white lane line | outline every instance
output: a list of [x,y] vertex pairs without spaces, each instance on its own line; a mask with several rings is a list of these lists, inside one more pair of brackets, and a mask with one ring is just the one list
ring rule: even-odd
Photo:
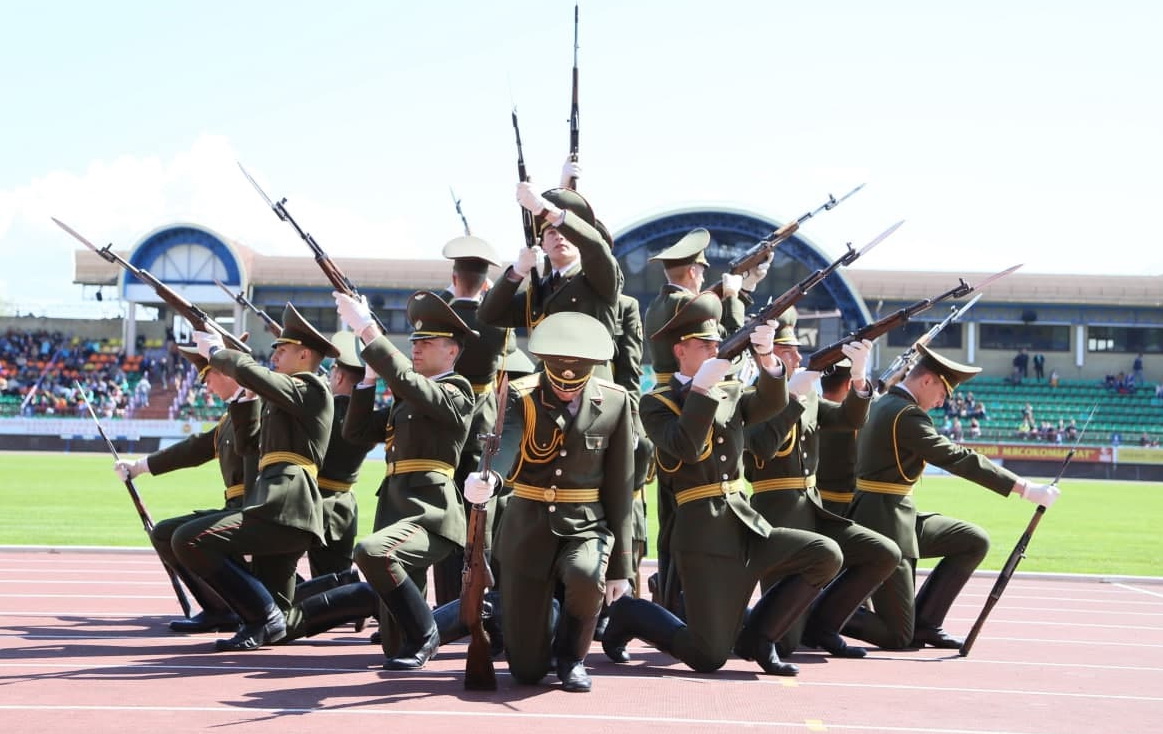
[[[121,586],[165,586],[164,581],[160,584],[153,580],[141,581],[127,581],[119,579],[75,580],[53,580],[40,578],[42,579],[6,579],[0,580],[0,584],[42,585],[46,584],[55,586],[62,585],[98,585],[107,586],[114,584]],[[163,573],[159,568],[159,573]]]
[[1163,644],[1154,644],[1137,641],[1130,641],[1126,642],[1089,640],[1036,638],[1022,637],[1005,637],[989,635],[989,639],[996,641],[1001,641],[1021,643],[1042,643],[1056,645],[1084,645],[1108,647],[1158,648],[1163,649]]
[[[1160,631],[1160,625],[1139,626],[1135,625],[1120,625],[1100,624],[1082,621],[1076,622],[1060,622],[1041,620],[1007,620],[1008,624],[1065,627],[1075,627],[1093,629],[1133,630],[1154,631]],[[972,625],[975,621],[975,618],[956,618],[951,621]]]
[[[1104,618],[1115,616],[1158,617],[1163,617],[1163,611],[1159,612],[1104,610],[1081,609],[1072,607],[1042,607],[1018,606],[1003,604],[1004,611],[1029,611],[1045,613],[1058,613],[1067,614],[1071,613],[1082,614],[1102,614]],[[6,595],[0,593],[0,598]]]
[[19,598],[46,598],[69,599],[161,599],[172,598],[173,594],[168,595],[161,594],[157,595],[123,595],[101,594],[0,594],[0,599]]
[[1157,592],[1153,590],[1150,590],[1129,585],[1124,583],[1115,583],[1114,586],[1136,592],[1159,598],[1163,598],[1163,593]]

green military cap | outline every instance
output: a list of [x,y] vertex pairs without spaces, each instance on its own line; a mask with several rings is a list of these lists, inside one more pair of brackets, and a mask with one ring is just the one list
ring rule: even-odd
[[666,268],[685,265],[696,264],[710,265],[705,256],[705,249],[710,245],[710,232],[704,228],[696,228],[685,235],[674,244],[649,258],[650,261],[661,261]]
[[777,320],[778,324],[774,338],[774,344],[781,345],[793,345],[797,346],[801,343],[796,332],[796,327],[798,319],[798,313],[794,306],[789,308],[780,315]]
[[290,343],[305,346],[319,353],[325,357],[338,357],[338,349],[306,320],[289,301],[285,307],[282,320],[283,327],[280,336],[274,340],[274,344]]
[[527,375],[537,371],[533,362],[525,352],[517,347],[514,351],[504,356],[503,367],[505,372],[513,376]]
[[199,381],[204,381],[207,374],[211,368],[208,360],[199,353],[196,347],[188,346],[179,346],[178,349],[180,354],[192,364],[198,372],[197,377]]
[[428,291],[417,291],[410,296],[407,306],[407,316],[414,329],[408,340],[415,341],[439,337],[451,338],[462,345],[467,335],[479,336],[479,334],[470,328],[439,295]]
[[[574,190],[561,188],[556,188],[543,192],[542,196],[557,207],[574,213],[592,227],[596,220],[592,207],[587,200]],[[539,236],[548,225],[548,221],[543,216],[538,223]]]
[[918,350],[921,355],[918,364],[935,373],[944,384],[949,395],[953,394],[958,385],[970,379],[977,374],[981,372],[981,368],[962,364],[940,355],[924,344],[918,344]]
[[822,373],[823,378],[831,377],[836,378],[836,382],[851,377],[851,368],[852,364],[850,358],[845,358],[838,362],[825,368]]
[[546,316],[534,330],[529,338],[528,350],[543,361],[546,375],[550,382],[563,391],[574,391],[583,387],[597,364],[604,363],[611,359],[614,353],[614,343],[608,330],[602,323],[590,316],[579,312],[559,312]]
[[720,342],[719,322],[722,316],[722,304],[718,295],[710,291],[706,291],[694,297],[678,309],[672,318],[650,337],[654,343],[669,346],[693,338]]
[[362,372],[366,366],[360,357],[360,350],[357,338],[353,332],[347,331],[335,332],[331,339],[331,343],[338,349],[339,353],[335,358],[335,363],[344,368]]
[[483,273],[487,271],[490,265],[496,266],[500,265],[496,251],[487,241],[475,236],[462,236],[453,239],[446,243],[442,250],[442,256],[455,261],[454,269]]

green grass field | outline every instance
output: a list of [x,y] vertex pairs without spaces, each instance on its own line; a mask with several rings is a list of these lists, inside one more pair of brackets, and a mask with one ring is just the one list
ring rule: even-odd
[[[124,486],[111,470],[112,458],[98,454],[0,453],[0,472],[5,479],[0,494],[0,544],[49,545],[144,546],[149,545]],[[1157,484],[1066,479],[1061,483],[1064,495],[1039,526],[1020,570],[1121,575],[1163,575],[1163,547],[1156,520],[1163,516],[1163,490]],[[1017,498],[1007,499],[957,478],[926,477],[916,492],[917,505],[924,510],[938,511],[983,525],[990,533],[994,545],[982,568],[999,569],[1032,515],[1034,506]],[[215,464],[161,476],[142,476],[135,482],[154,520],[221,505],[221,481]],[[356,490],[365,506],[360,518],[361,535],[370,532],[375,490],[382,475],[382,462],[369,460]],[[651,512],[653,538],[656,513]],[[647,497],[653,502],[653,490],[648,488]]]

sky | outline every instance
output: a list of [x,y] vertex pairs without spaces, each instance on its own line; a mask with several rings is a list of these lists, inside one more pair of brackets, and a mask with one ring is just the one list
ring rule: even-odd
[[[939,2],[594,0],[580,2],[580,190],[614,232],[671,209],[708,204],[744,209],[783,223],[864,182],[868,185],[844,205],[805,224],[800,233],[834,257],[903,218],[907,223],[856,268],[991,272],[1021,262],[1030,273],[1162,275],[1163,247],[1157,222],[1163,191],[1162,4],[1142,0],[943,3]],[[50,222],[55,215],[97,243],[128,250],[157,227],[192,221],[268,255],[307,255],[306,245],[263,204],[237,168],[240,161],[333,257],[438,258],[443,243],[462,232],[448,189],[455,189],[472,229],[510,260],[522,245],[511,108],[518,108],[527,167],[535,183],[555,187],[567,153],[574,2],[563,0],[400,2],[388,0],[164,3],[115,1],[12,4],[0,34],[0,302],[27,308],[93,297],[72,284],[75,242]]]

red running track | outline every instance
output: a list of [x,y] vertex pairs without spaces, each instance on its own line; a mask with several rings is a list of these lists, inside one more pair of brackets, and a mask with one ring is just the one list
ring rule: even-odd
[[[448,644],[422,672],[383,672],[381,651],[350,627],[284,646],[237,654],[211,653],[216,635],[178,636],[165,626],[179,609],[156,558],[148,554],[85,549],[54,551],[15,548],[0,553],[0,715],[4,731],[100,734],[151,731],[328,732],[343,728],[407,727],[431,734],[549,729],[558,732],[700,731],[881,732],[1060,734],[1100,732],[1157,732],[1163,728],[1163,589],[1158,580],[1060,579],[1017,575],[967,658],[942,650],[872,652],[863,660],[837,660],[813,651],[794,656],[802,673],[794,679],[764,677],[752,663],[733,659],[717,674],[696,675],[650,647],[631,647],[631,665],[610,664],[596,643],[587,659],[595,689],[587,695],[563,693],[552,675],[539,687],[515,685],[498,660],[499,691],[473,694],[462,690],[465,644]],[[971,582],[946,621],[950,632],[964,635],[984,602],[993,579],[979,576]]]

